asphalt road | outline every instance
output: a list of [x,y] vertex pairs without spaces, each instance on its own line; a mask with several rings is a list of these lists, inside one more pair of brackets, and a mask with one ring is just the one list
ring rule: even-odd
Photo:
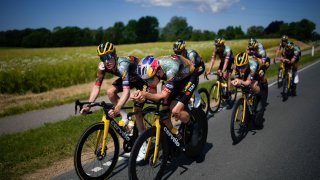
[[[269,87],[269,95],[268,104],[265,114],[265,121],[263,129],[249,132],[245,138],[237,145],[233,145],[230,135],[229,126],[230,122],[231,110],[224,109],[209,119],[209,129],[207,143],[202,157],[196,160],[189,160],[182,155],[169,165],[164,179],[198,179],[212,179],[235,180],[233,179],[250,180],[256,179],[263,180],[281,180],[285,179],[294,180],[306,179],[311,180],[315,179],[320,180],[320,119],[318,113],[320,109],[320,86],[318,82],[320,75],[320,60],[312,66],[308,67],[299,74],[300,82],[297,89],[297,97],[291,97],[285,102],[283,102],[280,94],[281,90],[274,86]],[[127,158],[122,158],[119,162],[110,179],[128,179]],[[64,179],[78,179],[74,171],[72,171],[52,178],[57,180]]]

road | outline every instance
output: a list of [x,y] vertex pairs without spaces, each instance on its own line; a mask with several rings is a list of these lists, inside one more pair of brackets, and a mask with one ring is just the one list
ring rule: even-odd
[[[183,180],[188,179],[216,179],[231,180],[238,179],[245,180],[260,179],[258,180],[271,179],[276,180],[288,179],[292,180],[299,179],[320,179],[320,173],[319,169],[320,165],[320,122],[317,114],[320,106],[320,86],[318,82],[318,77],[320,77],[320,60],[313,65],[308,67],[299,73],[300,84],[297,89],[297,97],[290,97],[286,102],[282,102],[279,89],[274,85],[269,88],[269,95],[268,104],[265,114],[265,121],[263,129],[249,132],[245,138],[237,145],[232,145],[229,129],[231,110],[224,109],[209,119],[209,129],[207,143],[202,157],[194,161],[189,160],[182,155],[169,165],[164,179],[179,179]],[[126,159],[122,158],[115,169],[111,179],[128,179],[128,173]],[[74,171],[72,171],[53,178],[57,180],[74,179],[78,179]]]

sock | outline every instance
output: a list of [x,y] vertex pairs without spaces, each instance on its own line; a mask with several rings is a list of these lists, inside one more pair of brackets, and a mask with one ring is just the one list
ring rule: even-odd
[[124,110],[120,110],[120,112],[119,112],[122,118],[122,119],[126,125],[128,122],[127,115],[128,113]]

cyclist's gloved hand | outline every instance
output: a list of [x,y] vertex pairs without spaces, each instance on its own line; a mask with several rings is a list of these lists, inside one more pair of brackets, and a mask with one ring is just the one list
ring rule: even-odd
[[88,114],[86,113],[90,112],[90,108],[91,107],[85,106],[80,110],[80,114],[83,115]]

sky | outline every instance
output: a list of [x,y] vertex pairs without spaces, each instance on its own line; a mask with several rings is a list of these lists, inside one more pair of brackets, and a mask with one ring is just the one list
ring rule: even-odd
[[320,0],[1,0],[0,7],[0,31],[4,31],[16,29],[21,30],[27,28],[46,28],[50,30],[56,27],[76,26],[82,28],[98,29],[100,26],[104,29],[113,26],[115,22],[122,22],[126,25],[132,19],[137,20],[144,16],[153,16],[158,19],[160,28],[164,28],[173,16],[177,16],[186,18],[189,26],[193,26],[193,29],[208,30],[216,32],[229,26],[240,26],[244,32],[247,32],[247,28],[251,26],[262,26],[265,28],[273,21],[283,21],[286,23],[296,22],[305,18],[316,24],[316,32],[320,33]]

